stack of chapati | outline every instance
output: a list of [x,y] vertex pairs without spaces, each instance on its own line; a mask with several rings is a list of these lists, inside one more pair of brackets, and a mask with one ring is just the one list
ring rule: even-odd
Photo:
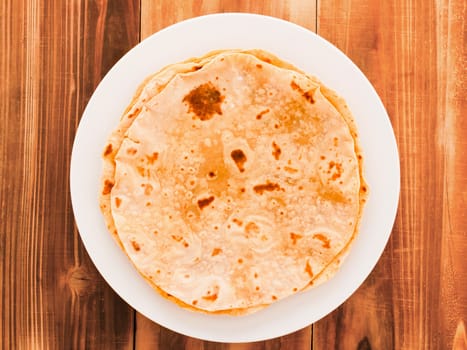
[[158,292],[183,307],[202,312],[238,314],[253,312],[274,302],[327,280],[335,274],[357,232],[367,190],[362,174],[362,163],[355,124],[344,100],[313,78],[267,52],[259,50],[229,50],[217,52],[166,67],[143,82],[105,147],[100,205],[109,229],[137,269]]

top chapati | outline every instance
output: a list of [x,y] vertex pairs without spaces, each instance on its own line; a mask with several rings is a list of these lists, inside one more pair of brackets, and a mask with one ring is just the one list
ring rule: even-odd
[[345,102],[315,79],[264,51],[229,50],[211,53],[205,56],[169,66],[149,78],[142,84],[105,148],[100,204],[108,227],[140,273],[163,295],[185,307],[206,312],[225,312],[235,314],[251,312],[333,277],[356,234],[367,190],[364,181],[355,125]]

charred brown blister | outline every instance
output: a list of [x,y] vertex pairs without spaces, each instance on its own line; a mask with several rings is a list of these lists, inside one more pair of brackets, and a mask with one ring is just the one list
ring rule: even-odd
[[206,207],[210,205],[214,200],[215,199],[214,196],[211,196],[206,198],[200,199],[197,202],[197,203],[200,210],[202,210]]
[[244,164],[246,163],[247,159],[246,155],[244,153],[241,149],[236,149],[231,152],[231,157],[236,164],[240,172],[244,172],[245,171]]
[[221,95],[218,89],[210,82],[208,82],[197,87],[192,90],[183,98],[183,102],[187,103],[189,107],[189,112],[193,112],[200,120],[205,121],[211,119],[215,114],[222,115],[221,104],[225,97]]

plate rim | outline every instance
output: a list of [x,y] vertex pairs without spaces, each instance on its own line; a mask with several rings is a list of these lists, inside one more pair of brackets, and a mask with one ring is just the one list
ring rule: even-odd
[[[219,336],[198,330],[194,331],[185,327],[178,327],[166,320],[154,319],[154,314],[134,304],[134,300],[128,297],[127,293],[117,287],[112,275],[106,271],[98,257],[94,255],[91,241],[87,232],[81,230],[84,226],[79,212],[77,187],[78,179],[77,160],[79,149],[83,148],[82,137],[84,131],[92,121],[91,117],[94,105],[103,86],[107,85],[119,67],[127,62],[129,57],[141,50],[156,38],[166,35],[176,28],[193,25],[198,25],[210,20],[220,18],[235,18],[239,20],[246,19],[254,21],[266,21],[278,26],[286,26],[305,33],[330,49],[341,59],[346,60],[373,91],[373,100],[378,104],[386,126],[392,137],[391,147],[395,157],[394,175],[398,179],[393,185],[396,199],[391,208],[393,210],[389,213],[390,225],[389,232],[385,233],[377,250],[373,255],[371,263],[366,266],[365,277],[355,287],[350,289],[342,301],[329,310],[318,312],[318,317],[308,324],[315,322],[334,310],[347,300],[361,285],[375,267],[389,239],[396,216],[400,192],[400,160],[395,135],[388,115],[376,91],[368,79],[358,67],[345,54],[332,44],[317,34],[297,24],[278,18],[257,14],[230,12],[232,13],[218,13],[195,17],[173,24],[153,34],[139,43],[125,54],[109,71],[97,86],[84,111],[75,135],[70,162],[70,186],[71,200],[77,228],[82,241],[92,261],[103,278],[120,297],[134,309],[155,322],[174,331],[193,337],[211,341],[232,342],[259,341],[285,335],[301,328],[294,324],[276,331],[272,334],[265,334],[264,331],[256,337],[251,333],[246,336],[237,335],[229,336]],[[129,265],[133,268],[132,264],[125,255]],[[185,58],[194,57],[189,54]],[[363,217],[367,211],[365,207]],[[308,325],[299,323],[303,327]],[[116,243],[114,248],[119,249]],[[359,131],[361,126],[357,124]],[[101,149],[98,152],[100,158]],[[365,155],[365,148],[362,147]]]

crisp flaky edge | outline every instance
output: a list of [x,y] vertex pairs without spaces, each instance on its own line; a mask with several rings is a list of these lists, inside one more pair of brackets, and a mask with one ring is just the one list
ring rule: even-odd
[[360,229],[363,211],[369,195],[369,188],[364,176],[364,160],[363,153],[358,136],[356,124],[352,114],[345,100],[335,92],[324,85],[317,79],[313,77],[309,78],[320,85],[320,90],[323,95],[334,107],[342,117],[348,126],[354,142],[354,150],[357,157],[359,172],[360,187],[359,192],[359,211],[353,234],[348,242],[343,248],[320,273],[318,273],[304,290],[314,287],[327,281],[334,276],[342,264],[348,254],[353,243]]

